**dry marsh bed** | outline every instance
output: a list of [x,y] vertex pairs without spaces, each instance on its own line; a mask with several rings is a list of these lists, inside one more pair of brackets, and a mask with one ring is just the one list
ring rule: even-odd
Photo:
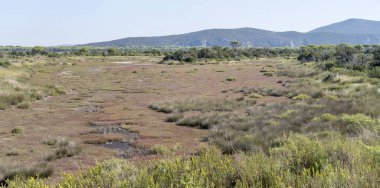
[[[283,78],[266,76],[259,72],[269,63],[278,64],[277,60],[260,60],[235,63],[223,63],[216,65],[175,65],[171,66],[156,64],[162,59],[154,57],[139,57],[91,58],[77,57],[75,58],[43,58],[21,59],[17,60],[14,65],[6,69],[0,69],[0,79],[4,82],[10,82],[14,84],[6,87],[13,91],[27,94],[27,98],[34,95],[33,92],[41,94],[38,98],[25,99],[28,106],[16,108],[17,104],[11,104],[3,105],[5,110],[0,110],[0,155],[1,167],[0,174],[5,175],[9,169],[18,166],[24,169],[49,164],[48,171],[52,166],[56,176],[61,171],[74,171],[79,169],[81,165],[87,167],[105,159],[127,156],[132,161],[139,164],[151,159],[166,158],[171,156],[193,154],[207,135],[207,131],[184,126],[177,126],[173,123],[165,121],[166,115],[149,109],[148,106],[155,103],[170,102],[197,97],[202,98],[216,98],[227,101],[234,100],[241,95],[234,90],[244,87],[255,88],[264,87],[283,87],[277,82]],[[129,143],[134,148],[141,148],[145,150],[132,150],[133,155],[125,155],[119,151],[100,146],[103,144],[122,143]],[[263,97],[254,101],[260,103],[269,103],[286,100],[282,98],[270,97]],[[57,139],[67,139],[67,145],[56,145]],[[245,104],[231,104],[233,108],[242,108]],[[17,127],[22,131],[16,134],[11,131]],[[234,81],[227,81],[230,77]],[[14,88],[16,84],[20,89]],[[138,138],[133,136],[138,134]]]

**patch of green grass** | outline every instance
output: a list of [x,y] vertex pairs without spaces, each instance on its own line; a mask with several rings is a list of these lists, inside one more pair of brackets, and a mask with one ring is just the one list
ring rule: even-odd
[[160,145],[158,145],[154,146],[154,147],[150,149],[150,153],[152,154],[159,155],[163,155],[168,153],[169,151],[169,149],[165,147]]
[[255,93],[251,93],[251,95],[250,93],[248,97],[251,98],[262,98],[263,96],[259,94]]
[[227,76],[226,81],[233,82],[231,81],[236,81],[236,78],[234,77],[228,77]]
[[302,101],[308,99],[310,99],[312,97],[306,94],[300,94],[298,95],[293,97],[292,99],[294,100],[298,100]]

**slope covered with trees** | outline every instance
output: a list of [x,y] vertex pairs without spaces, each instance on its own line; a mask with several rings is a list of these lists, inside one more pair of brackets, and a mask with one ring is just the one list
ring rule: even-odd
[[355,19],[352,19],[342,22],[319,28],[307,33],[295,32],[276,32],[252,28],[226,29],[216,29],[206,30],[184,34],[177,35],[150,37],[133,37],[104,42],[91,43],[85,45],[98,47],[111,46],[123,47],[128,46],[149,46],[153,47],[162,46],[189,46],[193,47],[200,46],[229,46],[231,41],[239,41],[242,46],[249,47],[282,47],[289,46],[287,47],[300,46],[314,44],[318,45],[325,44],[339,44],[343,43],[354,44],[380,44],[380,22]]

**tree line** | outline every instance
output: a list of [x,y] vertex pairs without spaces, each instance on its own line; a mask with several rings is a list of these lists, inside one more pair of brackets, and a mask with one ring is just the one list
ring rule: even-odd
[[380,78],[380,45],[349,45],[345,44],[337,45],[315,45],[305,46],[298,48],[242,48],[235,44],[230,47],[220,47],[218,46],[206,48],[162,47],[161,48],[143,47],[133,47],[117,48],[74,46],[76,47],[40,47],[38,46],[30,48],[24,47],[0,47],[0,58],[14,58],[26,56],[34,56],[38,55],[51,57],[72,56],[164,56],[163,61],[178,61],[184,63],[193,63],[202,60],[238,60],[246,58],[272,58],[277,57],[298,59],[301,62],[316,62],[322,68],[326,70],[333,68],[343,68],[368,72],[370,77],[376,77]]
[[316,62],[318,66],[325,70],[333,68],[343,68],[368,72],[369,77],[375,77],[380,78],[380,45],[358,45],[354,46],[345,44],[339,45],[313,45],[296,48],[233,48],[223,47],[201,48],[181,49],[174,52],[167,52],[163,60],[163,61],[167,61],[171,60],[178,61],[185,63],[191,63],[203,60],[207,60],[211,59],[216,60],[238,60],[246,58],[271,58],[275,57],[290,58],[296,59],[303,63],[310,62]]
[[9,47],[0,47],[0,58],[13,58],[31,56],[38,56],[36,55],[52,57],[75,56],[163,56],[165,52],[175,51],[175,48],[169,48],[164,47],[160,48],[142,47],[128,47],[124,48],[114,47],[107,48],[103,47],[81,47],[77,46],[73,47],[43,47],[39,46],[33,47],[16,47],[13,46]]

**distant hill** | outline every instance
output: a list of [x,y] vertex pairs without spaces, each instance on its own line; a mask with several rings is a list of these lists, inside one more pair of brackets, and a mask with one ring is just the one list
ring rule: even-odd
[[329,33],[352,34],[380,34],[380,22],[378,21],[374,21],[359,19],[350,19],[345,21],[336,23],[322,27],[316,29],[309,32],[310,33],[322,33],[320,32]]
[[350,19],[345,21],[330,25],[318,28],[307,33],[295,32],[296,31],[284,32],[276,32],[252,28],[226,29],[214,29],[206,30],[184,34],[153,37],[133,37],[104,42],[85,44],[87,46],[98,46],[102,47],[113,46],[119,47],[134,46],[149,46],[153,47],[168,46],[229,46],[231,41],[240,41],[242,46],[267,47],[289,47],[316,44],[339,44],[343,43],[354,44],[380,44],[380,22],[356,19]]

